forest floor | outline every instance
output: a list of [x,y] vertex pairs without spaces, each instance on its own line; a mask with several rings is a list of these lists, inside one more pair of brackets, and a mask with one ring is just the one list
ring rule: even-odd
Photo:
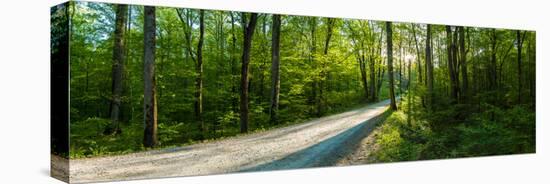
[[112,180],[129,180],[150,178],[218,174],[237,172],[289,169],[341,165],[350,165],[362,162],[361,150],[365,150],[363,142],[369,139],[371,132],[381,120],[386,117],[390,100],[385,100],[361,108],[313,120],[303,123],[267,131],[247,134],[212,142],[203,143],[180,147],[114,156],[94,158],[74,159],[70,160],[70,179],[71,183],[94,182]]

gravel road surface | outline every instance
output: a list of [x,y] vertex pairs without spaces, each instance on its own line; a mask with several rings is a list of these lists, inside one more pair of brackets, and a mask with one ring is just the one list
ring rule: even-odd
[[390,100],[385,100],[365,107],[342,113],[312,120],[304,123],[262,132],[243,135],[216,141],[174,148],[150,151],[117,156],[79,159],[70,160],[70,183],[96,182],[111,180],[129,180],[150,178],[218,174],[237,172],[288,169],[336,165],[338,161],[353,151],[364,137],[368,135],[388,106]]

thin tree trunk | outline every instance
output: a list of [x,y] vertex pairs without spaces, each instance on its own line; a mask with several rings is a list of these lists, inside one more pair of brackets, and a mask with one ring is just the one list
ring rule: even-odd
[[370,89],[370,97],[369,101],[374,102],[376,98],[375,90],[376,84],[375,86],[376,82],[375,76],[376,78],[375,67],[375,61],[374,57],[370,57],[369,64],[369,73],[370,81],[371,83],[369,87]]
[[[129,67],[131,62],[130,48],[131,42],[130,44],[131,38],[131,31],[132,11],[132,7],[130,4],[128,7],[128,13],[127,32],[127,39],[126,46],[127,44],[126,51],[126,62]],[[133,103],[132,105],[133,99],[133,87],[132,83],[130,70],[128,69],[126,73],[126,75],[128,78],[128,82],[129,96],[130,102],[128,102],[128,104],[130,108],[129,121],[133,121],[135,109]]]
[[529,88],[529,94],[533,101],[535,101],[535,95],[536,91],[535,87],[536,83],[535,78],[536,80],[536,69],[535,71],[536,58],[532,58],[535,57],[536,57],[536,53],[532,49],[532,40],[533,40],[534,43],[534,39],[531,39],[528,38],[527,47],[527,59],[526,63],[528,64],[528,70],[529,76],[528,74],[529,80],[528,78]]
[[232,102],[231,103],[233,112],[237,112],[237,105],[238,101],[237,96],[233,95],[237,93],[237,86],[235,81],[234,80],[235,76],[237,76],[236,59],[235,54],[237,49],[236,45],[237,43],[237,39],[235,33],[235,21],[234,16],[232,12],[230,12],[231,22],[231,38],[232,44],[230,57],[231,57],[231,85]]
[[365,58],[363,54],[359,60],[360,69],[361,77],[361,81],[363,86],[364,92],[364,98],[367,100],[369,97],[369,89],[367,79],[367,75],[365,63],[366,58]]
[[394,87],[393,64],[393,53],[392,34],[392,23],[390,22],[386,22],[386,31],[387,35],[386,39],[387,43],[387,56],[389,80],[389,87],[391,103],[390,106],[392,110],[397,110],[396,99],[395,100]]
[[416,34],[416,27],[415,25],[411,23],[413,35],[415,43],[415,46],[417,54],[416,58],[417,62],[418,78],[419,84],[422,84],[423,78],[422,68],[420,56],[421,55],[419,46]]
[[116,12],[115,34],[114,41],[113,57],[112,70],[112,90],[111,109],[110,113],[112,124],[113,125],[106,130],[106,133],[111,133],[120,134],[120,129],[119,124],[121,112],[121,106],[123,87],[124,75],[125,49],[125,27],[127,19],[128,9],[127,5],[117,5]]
[[[317,102],[317,116],[320,117],[324,112],[324,99],[323,94],[324,84],[326,73],[326,61],[322,61],[324,62],[321,62],[321,70],[319,74],[319,78],[318,83],[319,94]],[[332,30],[334,22],[334,19],[330,18],[327,18],[327,29],[324,47],[323,54],[327,59],[330,42],[332,35]]]
[[455,102],[459,101],[458,100],[458,95],[456,74],[455,55],[455,46],[453,38],[453,31],[451,30],[451,26],[446,26],[447,47],[447,57],[448,63],[449,77],[451,85],[451,96]]
[[[317,18],[313,16],[310,20],[310,26],[311,30],[310,31],[311,41],[310,56],[310,60],[312,65],[315,70],[316,66],[315,64],[316,44],[316,34]],[[318,83],[316,78],[314,78],[311,82],[311,94],[310,101],[312,105],[311,109],[311,113],[314,114],[316,105],[317,105],[317,87]]]
[[496,50],[497,38],[497,34],[496,29],[492,29],[491,44],[491,55],[490,66],[488,67],[489,73],[489,89],[491,90],[495,90],[496,88],[496,66],[497,68],[496,59]]
[[408,99],[407,122],[410,128],[411,124],[412,113],[412,106],[414,102],[411,100],[413,100],[412,95],[412,91],[410,87],[412,81],[411,78],[411,61],[409,61],[408,66],[408,73],[407,92]]
[[[383,59],[381,58],[379,59],[378,68],[378,73],[377,71],[378,76],[376,89],[376,93],[375,100],[378,101],[379,99],[380,91],[385,73],[385,67],[384,69],[382,65],[383,63]],[[381,31],[378,43],[378,49],[376,53],[382,55],[382,44],[383,36],[383,32],[381,29]]]
[[469,83],[468,82],[467,61],[466,62],[467,56],[466,58],[467,53],[465,41],[465,32],[464,27],[459,27],[459,45],[460,55],[459,60],[460,58],[461,73],[462,81],[461,98],[461,102],[466,102],[469,95],[469,91],[468,87]]
[[517,43],[517,52],[518,66],[517,64],[518,72],[518,92],[517,90],[518,96],[518,104],[521,104],[522,102],[522,82],[523,84],[522,77],[522,49],[523,41],[525,37],[525,33],[524,31],[523,38],[521,36],[521,32],[519,29],[516,33],[517,39],[516,37]]
[[397,94],[401,95],[402,93],[402,62],[403,64],[402,57],[403,54],[402,49],[402,38],[400,35],[399,40],[398,46],[399,50],[399,54],[398,67],[399,67],[398,72],[399,79],[398,83],[398,87],[399,93]]
[[427,26],[426,48],[426,66],[427,70],[426,71],[427,73],[426,78],[428,91],[426,101],[427,101],[428,109],[433,110],[433,103],[434,89],[433,85],[434,83],[433,72],[432,53],[431,32],[431,26],[429,23]]
[[277,123],[278,121],[279,95],[280,87],[280,73],[279,69],[280,61],[280,33],[281,19],[280,15],[275,14],[272,18],[272,57],[271,77],[272,81],[271,94],[270,119],[270,122],[273,124]]
[[145,16],[144,17],[144,122],[145,126],[144,135],[144,141],[143,143],[145,147],[153,147],[157,145],[157,107],[156,94],[155,73],[155,69],[154,65],[155,61],[155,51],[156,43],[155,39],[156,31],[155,12],[155,7],[145,6],[144,11]]
[[249,118],[249,109],[248,105],[249,97],[249,78],[248,74],[250,58],[250,53],[252,42],[254,32],[257,21],[257,13],[250,13],[250,19],[247,24],[246,17],[246,13],[242,13],[242,18],[244,23],[243,26],[243,32],[244,36],[243,45],[242,64],[241,73],[241,91],[240,114],[240,129],[242,134],[248,132]]
[[199,121],[199,125],[202,136],[204,139],[205,129],[206,128],[202,119],[202,114],[203,106],[202,102],[203,94],[202,95],[203,83],[202,79],[203,77],[203,56],[202,52],[204,39],[204,28],[205,30],[204,21],[204,10],[200,9],[202,10],[199,10],[199,38],[197,48],[197,55],[196,68],[197,76],[195,84],[195,118]]

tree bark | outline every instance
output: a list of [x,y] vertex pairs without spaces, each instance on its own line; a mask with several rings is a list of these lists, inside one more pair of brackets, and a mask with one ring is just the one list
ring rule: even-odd
[[235,20],[234,16],[232,12],[230,12],[231,22],[231,50],[230,58],[231,62],[231,95],[232,93],[231,100],[232,108],[233,112],[237,112],[238,108],[237,107],[238,100],[236,95],[234,94],[237,94],[237,88],[236,81],[234,81],[235,77],[238,75],[236,66],[237,66],[235,54],[237,50],[237,45],[236,47],[237,42],[237,38],[235,34]]
[[451,26],[446,26],[447,48],[447,59],[448,63],[449,77],[451,85],[451,96],[454,101],[454,102],[458,102],[458,90],[456,74],[456,67],[455,60],[456,56],[455,47],[455,43],[453,37],[453,32],[451,28]]
[[124,40],[126,31],[125,28],[127,20],[128,9],[127,5],[117,5],[116,12],[115,32],[114,41],[113,55],[112,72],[112,90],[111,109],[110,113],[112,125],[107,131],[107,133],[111,133],[120,134],[120,129],[119,124],[121,112],[121,106],[123,87],[124,76],[124,72],[125,52],[126,48]]
[[157,145],[157,107],[156,94],[155,73],[155,69],[154,65],[155,61],[155,54],[156,42],[155,38],[156,34],[156,22],[155,7],[145,6],[144,11],[145,16],[144,17],[144,122],[145,126],[144,137],[144,141],[143,143],[145,147],[153,147]]
[[460,101],[463,102],[467,101],[467,99],[469,95],[469,91],[468,87],[469,83],[468,80],[467,63],[466,58],[467,60],[467,53],[465,41],[465,32],[464,27],[458,27],[459,35],[459,47],[460,57],[459,57],[461,69],[462,85]]
[[[317,111],[316,113],[319,118],[324,112],[324,105],[323,107],[324,102],[324,98],[323,94],[325,78],[326,74],[326,61],[322,61],[324,62],[321,62],[321,70],[319,73],[319,77],[318,84],[319,94],[317,100]],[[330,18],[326,18],[327,22],[326,21],[327,27],[323,53],[326,59],[328,55],[328,52],[332,35],[332,30],[334,22],[334,19]]]
[[202,52],[204,39],[204,32],[205,28],[204,23],[204,10],[200,9],[202,10],[199,10],[199,38],[197,46],[197,51],[196,70],[195,68],[197,75],[195,85],[195,118],[200,122],[199,126],[203,139],[204,137],[205,131],[205,127],[204,123],[202,119],[202,114],[203,106],[202,101],[203,96],[202,92],[203,86],[203,56]]
[[370,88],[369,92],[370,94],[369,100],[370,102],[374,102],[376,98],[376,91],[375,89],[376,85],[374,84],[376,84],[375,61],[374,57],[371,57],[369,61],[369,75],[370,81],[371,83],[369,87]]
[[280,61],[280,35],[281,19],[280,15],[275,14],[272,18],[272,57],[271,77],[272,81],[271,95],[270,118],[270,122],[274,124],[278,122],[279,97],[280,85],[280,67],[279,69]]
[[242,64],[241,73],[241,91],[240,100],[241,98],[240,107],[240,130],[242,134],[248,132],[249,116],[249,110],[248,106],[249,98],[249,72],[250,53],[253,35],[257,21],[257,13],[250,13],[250,19],[247,23],[246,18],[246,13],[242,13],[242,18],[244,23],[243,26],[243,32],[244,36],[243,45]]
[[518,92],[517,90],[518,96],[518,102],[516,103],[521,104],[522,102],[522,82],[523,84],[522,77],[522,49],[523,41],[525,37],[525,31],[522,38],[520,29],[516,31],[517,49],[517,56],[518,64],[517,62],[518,76],[517,74],[518,80]]
[[492,29],[491,42],[491,55],[490,66],[488,67],[489,79],[489,89],[491,90],[495,90],[496,88],[496,83],[497,79],[496,74],[497,76],[496,66],[497,68],[496,59],[496,50],[497,38],[497,34],[496,29]]
[[429,23],[427,26],[426,48],[426,65],[427,73],[426,78],[428,91],[426,101],[427,101],[428,109],[433,110],[433,103],[434,89],[433,85],[434,81],[433,74],[432,51],[431,34],[431,26]]
[[363,86],[364,92],[364,98],[367,99],[369,98],[369,88],[367,80],[366,63],[366,59],[364,55],[362,53],[359,59],[359,63],[361,76],[361,81]]
[[[380,91],[385,73],[385,68],[381,65],[383,64],[383,60],[381,57],[378,62],[378,67],[377,76],[378,74],[376,86],[375,101],[378,101],[379,99]],[[381,31],[378,43],[378,49],[376,53],[382,55],[382,44],[383,36],[383,32],[381,29]]]
[[417,54],[416,60],[417,60],[418,79],[419,83],[417,84],[422,84],[423,80],[422,66],[421,63],[420,54],[420,50],[418,42],[416,35],[416,27],[415,25],[411,23],[413,35],[415,43],[415,46]]
[[[312,16],[309,20],[310,32],[311,41],[310,46],[310,61],[313,69],[316,69],[315,60],[316,60],[315,55],[317,51],[316,34],[317,18]],[[317,102],[317,87],[318,83],[316,78],[312,78],[314,79],[311,82],[311,95],[309,100],[311,105],[312,105],[311,110],[311,114],[315,114],[315,109]]]
[[387,59],[388,65],[389,83],[389,87],[391,103],[390,106],[392,110],[397,110],[396,99],[395,100],[394,87],[393,64],[393,53],[392,34],[392,23],[390,22],[386,22],[386,31],[387,35],[386,39],[387,43]]
[[403,62],[402,58],[403,54],[402,49],[402,38],[400,34],[398,46],[399,49],[398,68],[399,66],[398,71],[398,89],[399,93],[397,94],[401,95],[402,93],[402,80],[403,68],[402,64]]
[[411,76],[411,61],[409,61],[408,64],[408,73],[407,92],[408,99],[407,122],[409,126],[411,126],[412,110],[412,105],[414,104],[412,96],[412,91],[410,87],[411,83],[412,83]]

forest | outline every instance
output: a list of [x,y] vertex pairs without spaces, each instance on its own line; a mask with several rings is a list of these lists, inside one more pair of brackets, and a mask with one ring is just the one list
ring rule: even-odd
[[[60,9],[52,9],[52,35],[60,25],[68,22],[70,69],[70,158],[77,158],[130,153],[145,150],[181,146],[282,127],[329,115],[343,112],[387,99],[391,99],[390,116],[381,123],[381,132],[376,139],[381,148],[375,152],[378,161],[396,161],[523,153],[535,153],[536,52],[536,36],[534,31],[350,19],[191,9],[71,1],[68,5]],[[52,46],[59,40],[52,36]],[[59,51],[52,49],[52,55]]]

